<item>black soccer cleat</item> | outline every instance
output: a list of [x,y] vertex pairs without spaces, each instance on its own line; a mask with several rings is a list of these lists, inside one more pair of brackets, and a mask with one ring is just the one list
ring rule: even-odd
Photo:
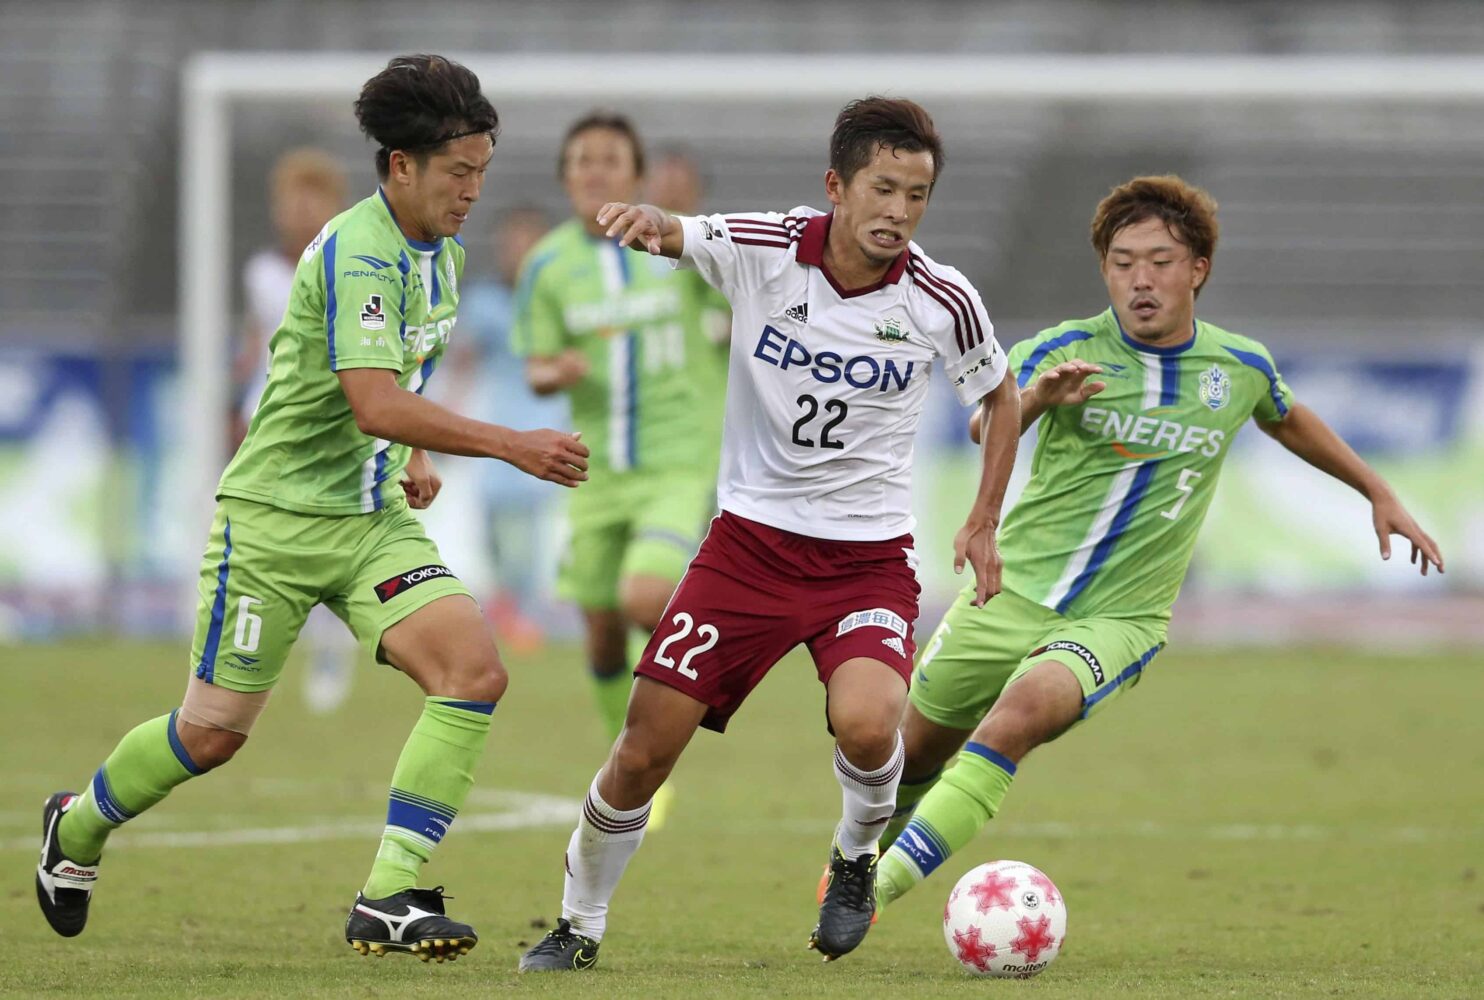
[[828,878],[820,908],[818,923],[811,936],[807,946],[820,952],[826,961],[832,961],[853,950],[861,943],[873,922],[876,909],[875,884],[877,858],[876,854],[866,854],[852,860],[845,857],[837,846],[832,846]]
[[346,921],[346,940],[362,956],[373,954],[383,958],[388,952],[409,952],[425,962],[431,959],[452,961],[469,952],[477,943],[477,934],[469,925],[452,920],[445,915],[443,886],[430,889],[412,888],[381,899],[368,899],[359,894]]
[[543,971],[578,971],[590,969],[596,965],[598,957],[599,941],[577,934],[566,919],[562,918],[557,921],[557,927],[550,931],[521,957],[518,968],[521,973]]
[[80,800],[76,792],[62,791],[54,794],[46,800],[43,813],[43,836],[36,876],[37,899],[43,913],[51,927],[61,936],[72,937],[81,933],[86,923],[91,895],[98,871],[98,864],[85,865],[68,859],[63,855],[57,836],[57,828],[63,815]]

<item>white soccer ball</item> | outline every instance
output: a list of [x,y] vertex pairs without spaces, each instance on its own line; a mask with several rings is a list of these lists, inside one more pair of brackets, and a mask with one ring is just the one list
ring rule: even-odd
[[944,911],[944,935],[950,953],[971,974],[1001,978],[1029,978],[1043,971],[1057,956],[1066,938],[1067,910],[1060,892],[1047,876],[1033,866],[1018,861],[1000,860],[981,865],[964,874],[949,895]]

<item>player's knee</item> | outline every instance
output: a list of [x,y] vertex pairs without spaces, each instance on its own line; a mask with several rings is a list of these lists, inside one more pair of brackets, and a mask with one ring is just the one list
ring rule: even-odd
[[1012,685],[996,704],[974,735],[974,740],[989,746],[1017,761],[1036,747],[1053,740],[1076,721],[1077,714],[1064,706],[1040,700],[1032,696],[1029,688],[1015,694],[1011,694],[1018,685]]
[[856,766],[875,770],[887,763],[896,748],[898,735],[895,719],[884,715],[874,715],[854,720],[844,728],[836,724],[836,737],[841,750],[848,761]]
[[622,778],[657,787],[668,776],[675,763],[676,756],[655,745],[630,729],[626,728],[615,745],[611,754],[611,765]]
[[492,643],[486,655],[474,657],[467,661],[455,682],[458,696],[473,701],[496,703],[502,699],[508,687],[508,674]]
[[673,589],[667,584],[663,586],[641,583],[625,586],[621,599],[621,609],[627,622],[634,627],[647,632],[653,632],[660,622]]
[[205,772],[221,766],[231,760],[248,739],[246,734],[223,729],[180,723],[176,729],[187,755],[198,770]]

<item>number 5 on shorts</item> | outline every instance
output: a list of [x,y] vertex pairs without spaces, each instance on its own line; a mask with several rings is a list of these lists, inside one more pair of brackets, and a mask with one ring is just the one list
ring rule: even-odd
[[[678,630],[673,633],[663,641],[655,653],[654,662],[661,666],[675,669],[682,675],[694,680],[698,679],[697,673],[688,666],[694,657],[713,648],[719,639],[719,632],[712,624],[702,624],[696,628],[692,616],[685,612],[680,612],[672,617],[672,624],[678,626]],[[685,638],[694,630],[698,637],[703,638],[704,642],[686,651],[678,664],[667,654],[667,650],[672,644]]]

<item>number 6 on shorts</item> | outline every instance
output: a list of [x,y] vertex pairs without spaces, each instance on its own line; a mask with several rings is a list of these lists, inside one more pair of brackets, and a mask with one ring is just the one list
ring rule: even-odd
[[[694,657],[713,648],[719,639],[719,632],[713,625],[704,623],[695,628],[693,617],[684,611],[673,615],[672,624],[679,626],[678,630],[664,640],[654,654],[654,662],[663,667],[676,669],[678,673],[693,680],[699,679],[697,673],[689,668],[689,664]],[[706,640],[701,644],[693,647],[685,652],[678,665],[668,656],[666,651],[672,644],[685,638],[691,633],[693,628],[697,636]]]

